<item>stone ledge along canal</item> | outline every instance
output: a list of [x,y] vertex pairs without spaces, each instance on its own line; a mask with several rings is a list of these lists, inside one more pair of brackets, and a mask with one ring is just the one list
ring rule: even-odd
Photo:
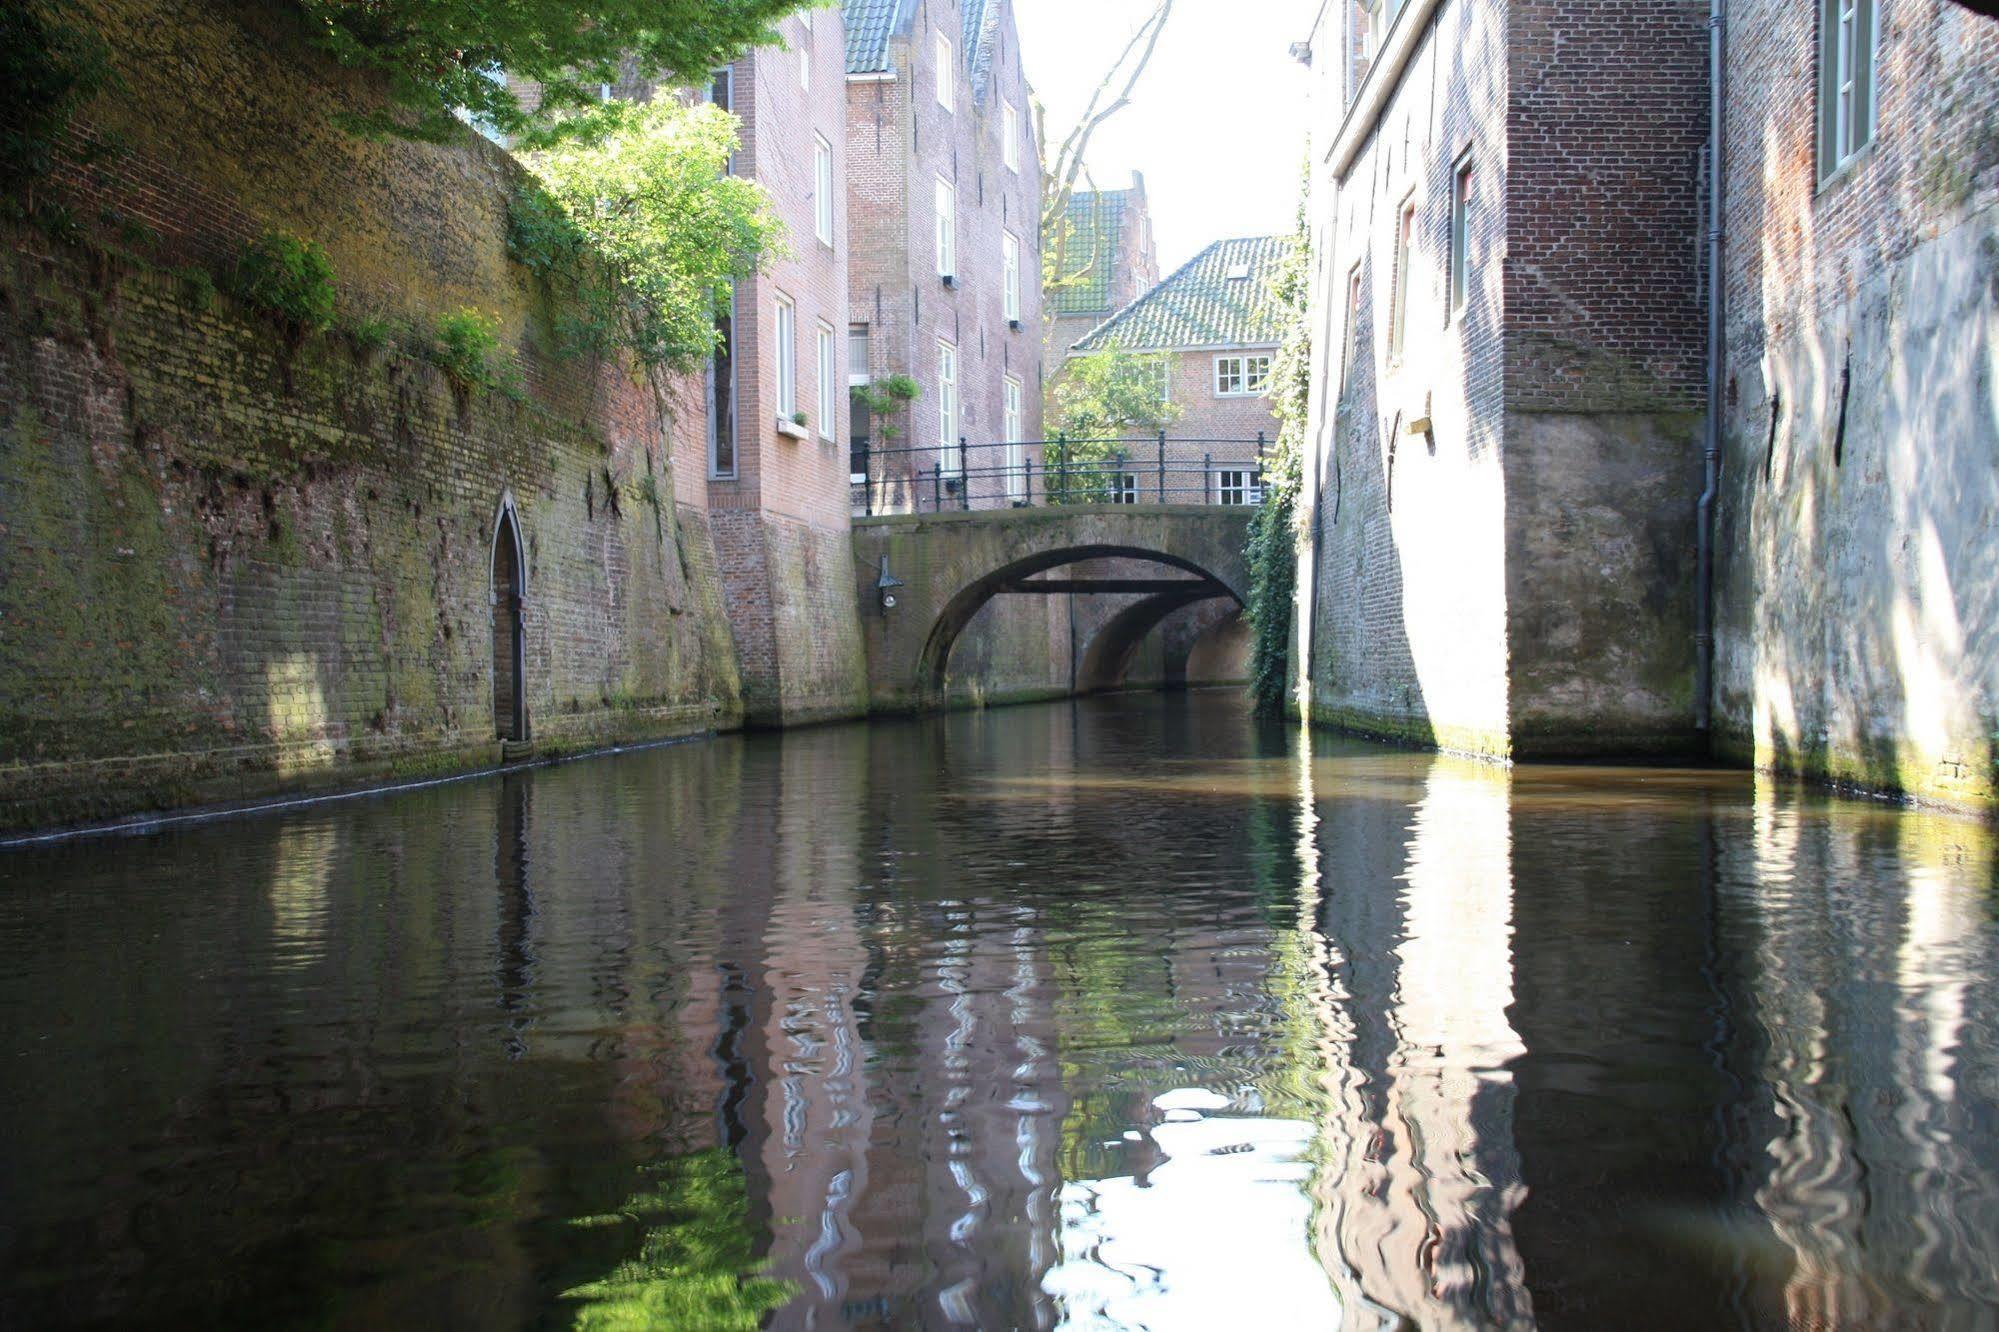
[[1234,692],[1122,697],[687,744],[373,798],[0,852],[0,1325],[391,1327],[1975,1327],[1999,1319],[1999,1061],[1993,834],[1986,826],[1707,771],[1493,766],[1254,724]]

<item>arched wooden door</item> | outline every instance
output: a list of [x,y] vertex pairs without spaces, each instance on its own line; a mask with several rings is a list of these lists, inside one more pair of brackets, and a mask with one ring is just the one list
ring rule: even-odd
[[493,710],[497,738],[506,741],[525,741],[528,737],[524,682],[525,672],[524,598],[525,572],[522,545],[511,503],[503,506],[493,539],[491,582],[493,668]]

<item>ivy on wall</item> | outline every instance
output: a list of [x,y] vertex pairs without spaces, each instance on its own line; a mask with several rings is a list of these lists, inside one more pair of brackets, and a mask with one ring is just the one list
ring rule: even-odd
[[1259,715],[1282,715],[1286,706],[1294,625],[1298,500],[1310,389],[1311,333],[1307,310],[1311,267],[1310,238],[1301,197],[1293,245],[1273,280],[1271,295],[1284,312],[1284,336],[1272,368],[1272,407],[1280,422],[1277,441],[1265,461],[1264,502],[1254,518],[1247,547],[1250,593],[1247,611],[1252,629],[1251,694]]

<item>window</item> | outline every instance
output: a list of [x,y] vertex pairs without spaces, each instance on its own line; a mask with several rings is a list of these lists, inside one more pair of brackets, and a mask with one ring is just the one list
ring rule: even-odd
[[1467,302],[1470,282],[1469,210],[1472,180],[1472,164],[1468,157],[1459,161],[1453,175],[1450,229],[1450,252],[1449,317],[1461,315]]
[[[733,112],[733,67],[722,67],[714,72],[710,93],[710,102],[721,110]],[[732,152],[723,174],[734,175],[736,168],[736,155]]]
[[964,461],[959,443],[959,422],[957,349],[951,343],[939,342],[938,347],[938,440],[945,471],[962,474]]
[[1020,132],[1018,111],[1011,101],[1003,98],[1001,124],[1003,165],[1009,170],[1018,172],[1020,163]]
[[936,95],[938,103],[948,112],[955,110],[955,67],[952,44],[940,30],[934,37],[936,73]]
[[1820,178],[1834,174],[1873,140],[1875,127],[1875,90],[1876,0],[1820,0],[1820,108],[1819,112]]
[[1120,470],[1109,474],[1107,478],[1109,492],[1107,501],[1113,504],[1134,505],[1138,504],[1138,485],[1139,479],[1136,474]]
[[865,385],[871,382],[871,354],[869,325],[864,324],[850,325],[848,341],[848,372],[850,385]]
[[1341,375],[1342,390],[1350,380],[1358,350],[1358,333],[1362,307],[1363,286],[1360,263],[1356,262],[1350,270],[1347,285],[1347,300]]
[[1403,204],[1397,225],[1389,335],[1390,362],[1400,362],[1404,350],[1407,318],[1407,308],[1416,208],[1413,198]]
[[1004,317],[1009,321],[1016,324],[1021,320],[1021,261],[1019,240],[1012,233],[1008,232],[1002,236],[1003,262],[1003,301]]
[[1219,356],[1215,357],[1215,395],[1221,397],[1262,395],[1267,391],[1272,356],[1267,354]]
[[716,318],[716,345],[711,364],[710,463],[710,477],[723,479],[735,477],[736,471],[735,371],[733,357],[733,295],[728,312]]
[[817,327],[816,350],[817,388],[817,418],[815,424],[820,438],[830,440],[834,438],[837,425],[837,410],[838,366],[834,329],[823,323]]
[[936,183],[936,234],[935,239],[937,271],[940,277],[949,279],[955,277],[955,186],[939,177]]
[[832,148],[824,137],[815,135],[814,153],[815,173],[815,230],[819,240],[829,245],[833,244],[835,219],[834,164]]
[[799,15],[803,29],[803,39],[798,50],[800,87],[804,90],[810,92],[812,80],[812,64],[815,27],[812,9],[804,9]]
[[1160,356],[1156,363],[1158,379],[1158,399],[1161,404],[1168,404],[1172,401],[1171,388],[1174,358],[1167,356]]
[[1021,381],[1008,377],[1003,379],[1003,410],[1007,498],[1014,503],[1024,502],[1027,492],[1026,451],[1023,439],[1022,388]]
[[1253,506],[1261,504],[1263,497],[1261,472],[1255,469],[1220,469],[1215,472],[1216,503],[1229,506]]
[[790,298],[780,295],[776,298],[776,328],[775,345],[777,382],[776,387],[777,416],[789,422],[797,412],[795,307]]

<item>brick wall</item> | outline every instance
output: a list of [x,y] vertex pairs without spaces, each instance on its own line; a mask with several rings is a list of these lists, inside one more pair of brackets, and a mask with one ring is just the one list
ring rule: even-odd
[[1821,183],[1815,160],[1817,5],[1738,0],[1730,4],[1727,82],[1724,446],[1717,598],[1717,725],[1725,751],[1766,766],[1988,809],[1994,797],[1993,717],[1999,714],[1999,560],[1991,535],[1999,498],[1999,397],[1991,367],[1999,363],[1999,22],[1943,0],[1894,0],[1879,7],[1876,137],[1840,174]]
[[[735,296],[736,469],[729,477],[710,472],[708,491],[741,666],[746,714],[753,725],[855,716],[865,710],[864,667],[854,604],[848,492],[849,396],[847,373],[849,225],[844,34],[840,10],[827,7],[785,20],[779,29],[790,49],[760,48],[732,65],[735,110],[744,124],[735,170],[764,184],[788,233],[788,251],[755,278],[738,283]],[[780,297],[794,310],[793,367],[796,407],[806,418],[804,439],[779,429],[777,314]],[[823,141],[832,152],[833,214],[829,240],[817,234],[815,145]],[[832,336],[830,416],[820,406],[817,336],[823,330]]]
[[[637,384],[616,369],[541,354],[527,276],[505,256],[504,198],[514,170],[503,154],[472,138],[447,146],[358,140],[331,125],[329,114],[368,103],[366,80],[325,65],[265,8],[154,0],[93,3],[125,88],[87,111],[88,131],[118,134],[129,151],[54,189],[72,191],[93,238],[59,251],[36,234],[8,233],[0,321],[0,699],[0,823],[12,826],[479,764],[498,757],[492,693],[491,554],[496,514],[511,495],[525,542],[526,694],[531,731],[543,752],[733,724],[738,714],[736,671],[704,514],[684,485],[690,448],[698,480],[699,387],[684,380]],[[268,225],[321,240],[338,270],[343,313],[378,310],[419,325],[466,304],[494,312],[527,390],[519,402],[487,390],[456,391],[418,358],[317,336],[290,353],[269,323],[209,291],[205,277]]]
[[[1315,716],[1472,750],[1512,754],[1669,748],[1691,744],[1692,496],[1697,488],[1700,363],[1695,155],[1705,122],[1699,23],[1686,3],[1554,5],[1493,1],[1436,8],[1344,172],[1315,186],[1317,368],[1309,481],[1317,556],[1306,553],[1316,611],[1299,620],[1312,653],[1309,699]],[[1323,164],[1346,116],[1336,32],[1323,34],[1318,156]],[[1466,298],[1453,309],[1449,256],[1455,175],[1470,165]],[[1357,277],[1360,302],[1347,364],[1349,290]],[[1398,245],[1404,208],[1413,209],[1405,274]],[[1392,345],[1398,281],[1403,287],[1400,348]]]
[[[1344,177],[1316,176],[1309,216],[1315,243],[1313,436],[1317,458],[1307,460],[1306,501],[1318,558],[1306,546],[1300,583],[1317,602],[1298,618],[1311,663],[1307,704],[1314,719],[1479,751],[1506,752],[1507,742],[1504,487],[1498,453],[1503,421],[1500,264],[1506,247],[1504,6],[1501,0],[1478,0],[1442,9]],[[1447,317],[1437,263],[1444,253],[1434,221],[1448,195],[1451,164],[1468,150],[1476,164],[1471,287],[1465,310]],[[1315,46],[1314,161],[1322,163],[1345,112],[1336,31]],[[1418,199],[1417,263],[1410,265],[1405,352],[1391,355],[1387,319],[1396,280],[1396,227],[1400,204]],[[1407,433],[1409,421],[1428,414],[1436,443]],[[1348,330],[1349,283],[1359,277],[1356,326]]]
[[[1038,223],[1039,165],[1028,130],[1029,95],[1010,4],[1002,7],[989,74],[982,88],[965,67],[960,8],[950,0],[918,0],[906,30],[891,41],[892,78],[854,75],[848,85],[849,188],[851,225],[850,304],[853,320],[870,324],[873,374],[909,373],[923,387],[898,446],[932,448],[943,442],[937,392],[940,340],[958,349],[959,433],[974,444],[968,464],[976,469],[1003,463],[1003,381],[1010,376],[1021,384],[1022,435],[1030,440],[1042,437],[1043,339]],[[936,273],[936,182],[941,178],[956,187],[956,275],[948,288]],[[1022,254],[1020,328],[1010,328],[1003,312],[1002,235],[1015,236]],[[947,111],[936,97],[935,32],[948,35],[958,65],[955,110]],[[1019,111],[1018,171],[1005,167],[1000,140],[1003,97]],[[928,471],[933,455],[913,455],[914,470]]]

